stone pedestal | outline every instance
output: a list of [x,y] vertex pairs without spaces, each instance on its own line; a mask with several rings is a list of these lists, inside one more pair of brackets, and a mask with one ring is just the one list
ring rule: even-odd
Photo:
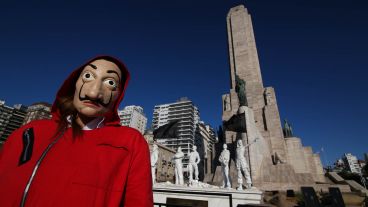
[[153,189],[154,193],[154,203],[166,203],[168,199],[173,198],[193,201],[194,200],[198,201],[198,203],[207,203],[209,207],[229,207],[236,206],[239,204],[260,204],[262,199],[262,192],[254,188],[248,190],[238,191],[234,189],[232,190],[223,189],[210,187],[210,188],[189,187],[183,186],[174,186],[176,185],[169,186],[165,186],[155,185]]

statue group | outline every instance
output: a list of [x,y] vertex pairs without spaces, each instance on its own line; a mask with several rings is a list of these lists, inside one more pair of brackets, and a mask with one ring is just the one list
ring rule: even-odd
[[[238,183],[237,190],[243,190],[243,174],[246,181],[245,187],[248,189],[252,187],[252,183],[249,171],[249,167],[246,159],[244,155],[247,147],[253,143],[250,143],[244,146],[242,140],[237,140],[236,157],[237,179]],[[188,185],[191,186],[199,182],[199,174],[198,165],[201,160],[196,146],[194,145],[191,152],[188,152],[187,156],[189,159],[188,169],[189,175],[189,179]],[[222,188],[231,189],[231,184],[229,172],[230,152],[227,148],[227,144],[223,144],[223,150],[219,157],[219,161],[221,164],[222,169],[223,183]],[[180,146],[177,151],[172,158],[175,164],[175,185],[184,185],[183,166],[182,160],[185,156]],[[155,175],[159,152],[158,147],[155,143],[151,152],[152,181],[153,185],[156,181]]]
[[[256,138],[255,141],[244,146],[242,140],[239,139],[238,141],[237,139],[236,157],[237,179],[238,183],[237,190],[243,190],[243,173],[246,180],[246,186],[245,184],[246,189],[250,189],[252,185],[251,176],[250,178],[249,168],[248,164],[244,155],[245,153],[245,149],[257,140]],[[223,178],[223,183],[222,188],[232,189],[231,188],[231,183],[229,173],[229,169],[230,153],[228,149],[227,148],[227,144],[223,144],[223,150],[220,155],[219,158],[219,162],[221,163]]]
[[[201,160],[200,159],[199,153],[197,151],[197,147],[194,145],[192,149],[192,152],[188,153],[189,161],[188,167],[189,173],[189,185],[193,184],[193,182],[198,182],[199,178],[199,174],[198,165]],[[181,147],[178,147],[177,151],[173,157],[172,158],[175,164],[175,184],[178,185],[184,185],[183,167],[182,160],[185,156],[183,152],[182,151]],[[156,182],[156,170],[159,153],[157,144],[153,144],[151,153],[151,157],[152,183],[155,184]],[[194,180],[193,178],[194,175]]]
[[[196,151],[197,147],[194,145],[192,149],[192,152],[188,153],[189,161],[188,167],[189,175],[189,185],[193,185],[193,182],[198,182],[199,178],[198,179],[199,176],[198,165],[200,161],[200,157],[198,152]],[[184,154],[181,149],[181,147],[178,147],[176,154],[172,157],[175,163],[175,184],[179,185],[183,185],[184,183],[182,160],[184,158]],[[194,180],[193,178],[194,175]]]

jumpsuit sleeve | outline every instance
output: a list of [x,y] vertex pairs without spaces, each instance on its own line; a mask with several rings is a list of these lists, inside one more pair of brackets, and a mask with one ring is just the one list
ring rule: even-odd
[[128,177],[123,204],[124,207],[152,207],[153,205],[152,179],[151,172],[150,155],[148,145],[143,136],[139,134],[135,143],[133,155]]

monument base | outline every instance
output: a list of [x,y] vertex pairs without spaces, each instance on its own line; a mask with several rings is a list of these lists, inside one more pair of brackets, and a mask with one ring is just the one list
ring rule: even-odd
[[240,191],[233,189],[225,189],[219,188],[215,186],[210,186],[207,188],[201,187],[197,187],[179,186],[171,184],[155,184],[153,188],[154,203],[159,204],[184,204],[189,206],[193,204],[199,204],[199,206],[218,207],[231,207],[236,206],[239,204],[261,204],[262,198],[262,192],[255,188]]

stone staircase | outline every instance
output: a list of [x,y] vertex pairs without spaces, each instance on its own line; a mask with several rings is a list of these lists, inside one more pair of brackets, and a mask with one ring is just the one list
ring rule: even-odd
[[345,184],[349,186],[351,190],[351,191],[360,193],[362,195],[368,196],[368,190],[358,183],[356,181],[352,180],[346,180],[340,176],[335,172],[329,172],[325,175],[330,179],[337,184]]

